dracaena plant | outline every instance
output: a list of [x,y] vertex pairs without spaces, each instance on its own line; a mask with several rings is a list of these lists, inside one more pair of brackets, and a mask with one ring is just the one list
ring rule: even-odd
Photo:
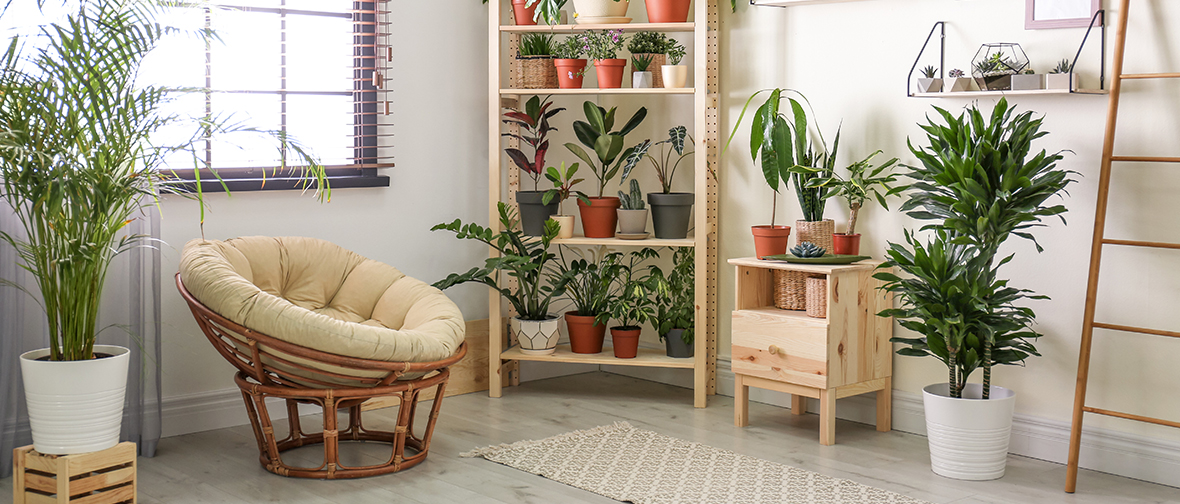
[[532,158],[519,148],[508,148],[504,150],[516,166],[530,176],[534,183],[534,190],[538,189],[539,180],[545,168],[545,158],[549,147],[548,134],[558,129],[551,126],[550,120],[565,108],[551,108],[553,104],[548,97],[542,99],[538,96],[534,96],[527,101],[523,110],[508,108],[503,123],[520,126],[520,133],[505,133],[501,135],[517,139],[532,150]]
[[844,178],[834,172],[830,172],[825,176],[822,169],[799,166],[791,168],[792,173],[814,174],[819,175],[806,181],[806,189],[823,189],[822,199],[838,197],[846,201],[850,209],[849,222],[847,234],[854,234],[860,210],[870,195],[874,197],[884,209],[888,209],[886,197],[900,191],[889,185],[896,182],[896,175],[888,172],[899,159],[893,158],[876,167],[872,166],[872,159],[883,151],[878,150],[862,160],[855,162],[847,168],[849,178]]
[[634,114],[620,130],[613,131],[617,107],[612,107],[609,111],[587,100],[583,105],[586,121],[575,121],[573,127],[576,137],[583,146],[591,149],[595,156],[591,157],[581,146],[573,143],[565,143],[567,148],[590,167],[598,182],[598,197],[603,197],[607,184],[622,170],[625,176],[642,159],[642,155],[636,155],[637,150],[645,144],[650,145],[650,141],[646,141],[638,146],[623,150],[626,135],[635,129],[643,120],[648,112],[643,106]]
[[673,254],[672,267],[666,275],[662,269],[655,265],[650,266],[647,281],[647,288],[652,292],[656,311],[650,321],[662,341],[672,329],[683,329],[682,338],[685,343],[691,345],[694,341],[695,311],[695,255],[693,247],[677,247]]
[[[686,140],[691,143],[695,143],[691,136],[687,134],[686,126],[677,126],[668,130],[669,138],[656,143],[652,146],[660,146],[658,157],[649,153],[647,158],[654,168],[664,194],[670,194],[673,178],[679,165],[683,160],[692,156],[695,152],[691,151],[686,152]],[[677,156],[673,162],[673,155]]]

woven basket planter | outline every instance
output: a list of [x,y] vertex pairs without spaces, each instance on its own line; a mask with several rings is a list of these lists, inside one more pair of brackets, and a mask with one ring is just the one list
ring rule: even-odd
[[834,249],[832,236],[835,230],[834,221],[830,219],[825,219],[821,221],[806,221],[800,220],[796,221],[796,245],[800,244],[804,242],[810,242],[826,250],[828,254],[832,254]]
[[826,318],[827,314],[827,278],[824,276],[815,276],[806,278],[806,312],[808,316],[815,318]]
[[[653,77],[652,88],[663,88],[663,81],[660,67],[666,63],[666,54],[644,53],[639,54],[633,54],[632,57],[651,57],[652,61],[647,70],[653,73]],[[634,64],[632,60],[632,72],[636,71],[634,68]]]
[[554,89],[558,88],[558,83],[557,70],[554,64],[554,58],[547,56],[527,56],[518,58],[521,68],[519,86],[524,89]]
[[807,309],[806,296],[808,274],[803,272],[782,270],[774,270],[774,300],[776,308],[787,310],[803,310]]

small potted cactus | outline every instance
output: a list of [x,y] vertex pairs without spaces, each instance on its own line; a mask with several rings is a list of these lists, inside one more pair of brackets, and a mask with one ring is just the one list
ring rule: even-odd
[[943,88],[943,92],[964,92],[970,90],[971,78],[967,78],[963,70],[955,68],[948,72],[948,77]]
[[816,258],[823,257],[827,252],[827,250],[809,241],[800,243],[795,247],[790,250],[791,254],[799,258]]
[[630,182],[630,189],[629,194],[622,191],[618,191],[620,206],[617,211],[620,231],[620,235],[645,235],[648,212],[644,202],[643,194],[637,180],[633,179]]
[[632,88],[653,88],[653,73],[648,70],[653,61],[652,55],[634,55],[632,58],[633,71]]
[[923,77],[917,80],[918,93],[930,93],[941,92],[943,85],[943,79],[935,77],[938,73],[938,69],[932,65],[924,67],[921,71]]
[[1064,90],[1077,90],[1079,86],[1077,77],[1073,72],[1071,61],[1067,58],[1060,61],[1055,68],[1045,75],[1045,89]]
[[1044,88],[1043,81],[1044,74],[1037,74],[1031,67],[1026,69],[1019,74],[1013,75],[1011,79],[1011,90],[1039,90]]

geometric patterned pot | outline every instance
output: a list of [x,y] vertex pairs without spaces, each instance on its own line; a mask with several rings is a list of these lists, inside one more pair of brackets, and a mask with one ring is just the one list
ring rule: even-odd
[[517,338],[522,353],[533,355],[548,355],[554,353],[560,336],[559,332],[560,322],[559,317],[551,316],[550,318],[540,321],[524,320],[514,317],[510,319],[510,329]]

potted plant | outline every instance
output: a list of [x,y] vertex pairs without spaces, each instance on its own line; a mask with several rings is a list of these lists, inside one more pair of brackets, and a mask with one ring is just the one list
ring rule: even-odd
[[688,16],[691,4],[691,0],[646,0],[646,7],[649,23],[682,23],[687,21]]
[[1054,69],[1049,72],[1045,77],[1045,89],[1075,90],[1079,89],[1077,76],[1073,73],[1071,61],[1067,58],[1060,61]]
[[[520,230],[516,212],[504,202],[498,202],[498,208],[501,230],[497,232],[474,223],[464,225],[459,219],[432,227],[432,231],[445,230],[455,233],[457,238],[482,242],[498,251],[498,256],[486,259],[484,267],[473,268],[464,274],[452,274],[432,285],[443,290],[452,286],[468,282],[482,283],[498,291],[515,309],[516,315],[510,319],[510,327],[518,342],[522,353],[536,355],[548,355],[554,352],[559,339],[560,320],[548,312],[553,299],[564,294],[565,280],[559,276],[550,274],[546,267],[556,256],[548,251],[550,243],[557,236],[559,225],[553,220],[545,221],[544,231],[539,240],[527,239]],[[505,273],[509,278],[502,278]]]
[[599,88],[621,88],[623,75],[628,60],[617,57],[617,52],[622,49],[626,39],[621,28],[616,30],[603,30],[599,31],[591,30],[579,35],[583,43],[583,48],[590,59],[594,61]]
[[677,358],[689,358],[694,356],[695,298],[695,255],[693,247],[677,247],[673,254],[673,267],[667,275],[655,265],[649,266],[648,289],[654,293],[655,311],[650,323],[665,343],[667,356]]
[[524,235],[539,236],[544,232],[545,223],[550,217],[558,212],[558,202],[543,203],[545,192],[538,189],[539,179],[545,168],[544,162],[549,146],[547,134],[558,129],[550,125],[550,119],[565,109],[561,108],[551,108],[552,104],[548,96],[543,99],[538,96],[534,96],[526,102],[523,110],[508,108],[503,120],[504,124],[517,125],[520,129],[520,133],[504,133],[503,136],[514,138],[521,142],[522,147],[526,145],[533,151],[532,159],[519,148],[506,148],[505,152],[517,167],[534,181],[533,191],[517,191],[516,199],[519,206]]
[[623,150],[625,136],[637,127],[646,116],[646,108],[641,107],[619,131],[613,131],[617,107],[608,111],[587,100],[583,107],[587,121],[575,121],[573,128],[579,141],[594,152],[593,159],[579,144],[565,143],[566,148],[590,166],[598,182],[598,196],[587,198],[589,202],[579,199],[578,203],[583,225],[584,235],[591,238],[609,238],[614,236],[617,219],[618,197],[603,197],[606,185],[623,169],[630,171],[641,158],[634,155],[636,146]]
[[918,92],[923,93],[930,93],[942,91],[943,79],[935,77],[938,73],[938,69],[933,66],[927,66],[920,70],[923,76],[917,80]]
[[[687,237],[691,216],[691,211],[695,198],[693,193],[671,192],[672,180],[680,163],[693,155],[693,151],[686,152],[686,141],[693,143],[692,136],[687,134],[686,126],[677,126],[669,130],[669,138],[653,144],[661,147],[657,157],[648,153],[647,158],[651,163],[661,185],[661,192],[647,194],[651,210],[655,237],[662,239],[682,239]],[[676,157],[674,163],[673,153]]]
[[632,84],[632,88],[653,88],[653,74],[648,69],[652,62],[652,58],[648,56],[633,55],[632,60],[633,75]]
[[1012,90],[1039,90],[1044,88],[1044,75],[1035,73],[1034,69],[1030,68],[1025,68],[1022,72],[1011,76],[1011,86]]
[[685,88],[687,81],[687,73],[688,67],[680,64],[683,58],[686,54],[686,47],[677,42],[673,41],[665,53],[669,64],[662,65],[661,68],[662,77],[665,88]]
[[573,189],[573,186],[584,180],[573,178],[579,168],[579,163],[574,163],[567,169],[563,161],[560,169],[549,166],[545,173],[546,178],[554,184],[553,188],[546,191],[542,199],[543,204],[548,205],[556,201],[558,208],[558,213],[549,218],[559,223],[559,232],[557,238],[562,239],[572,238],[574,227],[574,215],[564,215],[562,208],[564,201],[572,196],[576,196],[579,201],[589,204],[590,200],[583,192]]
[[[118,2],[85,0],[74,6],[62,20],[40,28],[37,49],[14,38],[0,57],[0,197],[20,222],[20,233],[0,232],[0,238],[15,250],[18,264],[32,276],[38,291],[25,290],[43,307],[49,338],[48,347],[19,355],[34,449],[42,454],[63,455],[101,451],[119,443],[130,356],[128,348],[97,343],[103,288],[114,257],[137,247],[153,247],[144,236],[128,235],[125,226],[158,200],[158,193],[177,190],[166,182],[165,154],[188,150],[206,139],[205,132],[268,132],[211,121],[189,121],[163,109],[171,98],[185,92],[136,82],[142,62],[166,34],[151,10]],[[301,176],[307,183],[320,182],[315,191],[321,202],[329,196],[323,169],[300,146],[287,142],[287,154],[309,164]],[[189,145],[162,145],[152,142],[163,128],[190,126],[195,134]],[[204,209],[203,193],[193,195]],[[192,161],[205,169],[202,158]],[[0,283],[15,286],[8,278]]]
[[558,265],[558,273],[565,283],[565,292],[574,309],[564,313],[572,351],[581,354],[595,354],[601,352],[610,315],[609,307],[616,293],[615,281],[618,276],[623,254],[616,252],[608,252],[606,248],[600,246],[594,250],[588,259],[580,250],[574,251],[580,258],[566,262],[564,256],[564,249],[558,252],[563,255]]
[[539,33],[527,33],[522,36],[517,57],[521,65],[520,77],[521,81],[520,87],[526,89],[553,89],[558,87],[557,68],[554,63],[554,35]]
[[[874,276],[899,298],[899,308],[882,311],[881,315],[897,317],[903,327],[917,333],[917,337],[894,337],[892,341],[905,344],[897,353],[912,356],[934,356],[948,366],[948,381],[923,389],[933,472],[950,478],[978,480],[994,479],[1003,476],[1015,395],[1011,390],[992,385],[992,366],[1022,364],[1029,355],[1039,355],[1030,341],[1042,336],[1034,330],[1035,314],[1026,301],[1047,298],[1012,286],[998,275],[1000,268],[1014,257],[997,258],[1000,249],[1010,236],[1030,239],[1039,251],[1043,250],[1030,232],[1045,218],[1063,215],[1066,207],[1048,204],[1049,199],[1063,195],[1073,172],[1056,168],[1062,154],[1032,153],[1031,142],[1047,133],[1041,131],[1042,120],[1027,112],[1016,114],[1003,97],[988,117],[974,107],[956,117],[936,107],[945,125],[932,120],[924,126],[930,146],[910,149],[921,163],[906,175],[915,181],[904,188],[909,198],[902,208],[913,218],[931,222],[923,228],[935,231],[926,245],[907,231],[904,244],[890,244],[886,266],[909,274],[904,278],[884,271]],[[967,384],[970,375],[982,368],[982,384]]]
[[821,196],[825,199],[836,197],[844,198],[850,209],[848,229],[846,233],[837,233],[832,236],[833,253],[839,255],[859,255],[860,234],[855,231],[859,213],[870,194],[876,198],[883,208],[888,209],[885,198],[897,191],[889,185],[896,182],[896,176],[886,172],[899,160],[895,157],[876,167],[871,164],[872,159],[883,151],[878,150],[862,160],[852,164],[847,169],[850,175],[846,179],[833,172],[824,177],[820,169],[800,166],[791,168],[792,173],[800,172],[815,173],[821,176],[810,179],[806,184],[812,188],[823,188],[826,192]]
[[576,23],[581,24],[611,24],[628,23],[632,19],[625,17],[629,8],[629,0],[574,0]]
[[641,275],[643,263],[651,259],[658,259],[659,255],[657,251],[651,248],[645,248],[628,254],[626,262],[621,262],[616,270],[617,295],[609,302],[609,317],[619,324],[610,328],[615,358],[633,358],[637,356],[638,344],[642,329],[642,325],[649,322],[655,314],[654,303],[647,286],[648,280],[645,275]]
[[995,91],[1000,90],[1010,90],[1012,76],[1021,73],[1028,65],[1028,59],[1019,44],[1009,43],[989,43],[981,46],[973,60],[973,74],[981,90]]
[[[543,20],[550,25],[555,25],[560,23],[560,9],[566,4],[567,0],[512,0],[514,20],[516,25],[535,25],[539,20]],[[483,4],[487,4],[487,0],[483,0]]]
[[[631,53],[633,58],[638,57],[650,58],[651,61],[648,68],[653,70],[652,74],[652,88],[663,88],[662,72],[654,70],[662,67],[666,61],[666,52],[671,45],[675,43],[663,33],[651,31],[641,31],[632,35],[626,49]],[[633,65],[633,71],[637,71]]]
[[943,88],[943,92],[959,92],[970,91],[971,78],[966,78],[964,72],[960,69],[953,69],[948,72],[948,77]]
[[563,89],[582,89],[584,77],[588,63],[584,57],[584,46],[579,36],[570,36],[554,47],[554,63],[557,73],[559,87]]
[[648,213],[643,200],[643,195],[637,180],[632,179],[630,183],[630,192],[617,191],[620,202],[620,208],[618,209],[619,233],[623,235],[646,235],[646,225]]

